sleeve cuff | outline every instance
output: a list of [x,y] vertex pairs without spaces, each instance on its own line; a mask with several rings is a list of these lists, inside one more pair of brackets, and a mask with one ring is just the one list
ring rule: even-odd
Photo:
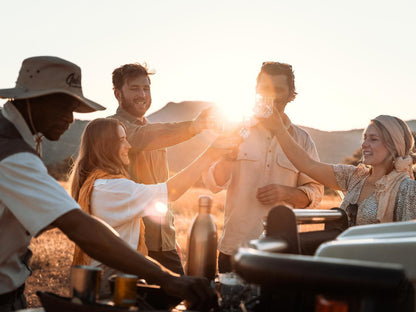
[[212,191],[214,193],[216,193],[225,189],[227,189],[230,184],[231,179],[230,179],[223,185],[218,185],[215,180],[214,175],[214,171],[217,163],[216,163],[210,167],[205,175],[203,175],[203,181],[206,187]]
[[298,189],[304,192],[307,196],[309,200],[309,205],[304,209],[314,209],[318,207],[323,198],[323,186],[310,183],[306,185],[299,186]]

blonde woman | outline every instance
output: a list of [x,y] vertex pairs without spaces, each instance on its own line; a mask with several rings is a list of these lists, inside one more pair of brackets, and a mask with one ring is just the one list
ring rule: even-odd
[[362,164],[356,166],[339,164],[333,165],[322,163],[311,158],[295,142],[285,128],[282,119],[286,118],[285,114],[277,115],[273,122],[276,129],[278,139],[286,155],[297,168],[315,180],[335,190],[341,190],[345,195],[340,207],[348,213],[350,225],[358,225],[410,220],[416,218],[416,182],[413,178],[412,163],[412,152],[414,141],[411,131],[404,121],[396,117],[385,115],[381,115],[372,120],[363,133],[363,140],[361,145],[362,153]]

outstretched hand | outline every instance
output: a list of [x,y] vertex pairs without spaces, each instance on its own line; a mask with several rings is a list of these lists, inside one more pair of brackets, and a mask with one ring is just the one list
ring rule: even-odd
[[199,113],[197,117],[193,120],[192,126],[194,130],[195,133],[197,134],[201,132],[206,129],[219,130],[220,124],[218,114],[215,112],[214,107],[210,107],[206,109],[205,109]]
[[161,286],[167,294],[185,299],[187,304],[188,308],[193,309],[200,311],[207,311],[211,308],[216,307],[218,303],[216,293],[212,287],[211,289],[209,282],[206,278],[187,276],[173,277],[173,275],[171,280],[163,285]]

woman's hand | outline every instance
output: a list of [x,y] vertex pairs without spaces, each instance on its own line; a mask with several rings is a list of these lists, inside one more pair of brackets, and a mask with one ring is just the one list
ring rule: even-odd
[[283,111],[281,113],[276,109],[274,109],[273,113],[270,117],[266,118],[259,118],[259,119],[263,126],[270,130],[274,132],[276,132],[284,128],[285,126],[283,121],[284,115]]

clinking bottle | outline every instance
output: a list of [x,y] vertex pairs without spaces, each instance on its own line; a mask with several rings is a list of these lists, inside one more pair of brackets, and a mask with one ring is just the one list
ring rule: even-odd
[[188,233],[188,249],[186,267],[186,274],[192,276],[202,276],[207,278],[210,280],[214,280],[216,272],[217,240],[217,234],[216,227],[213,216],[211,215],[212,197],[205,195],[201,195],[198,200],[199,206],[199,213],[195,216]]

